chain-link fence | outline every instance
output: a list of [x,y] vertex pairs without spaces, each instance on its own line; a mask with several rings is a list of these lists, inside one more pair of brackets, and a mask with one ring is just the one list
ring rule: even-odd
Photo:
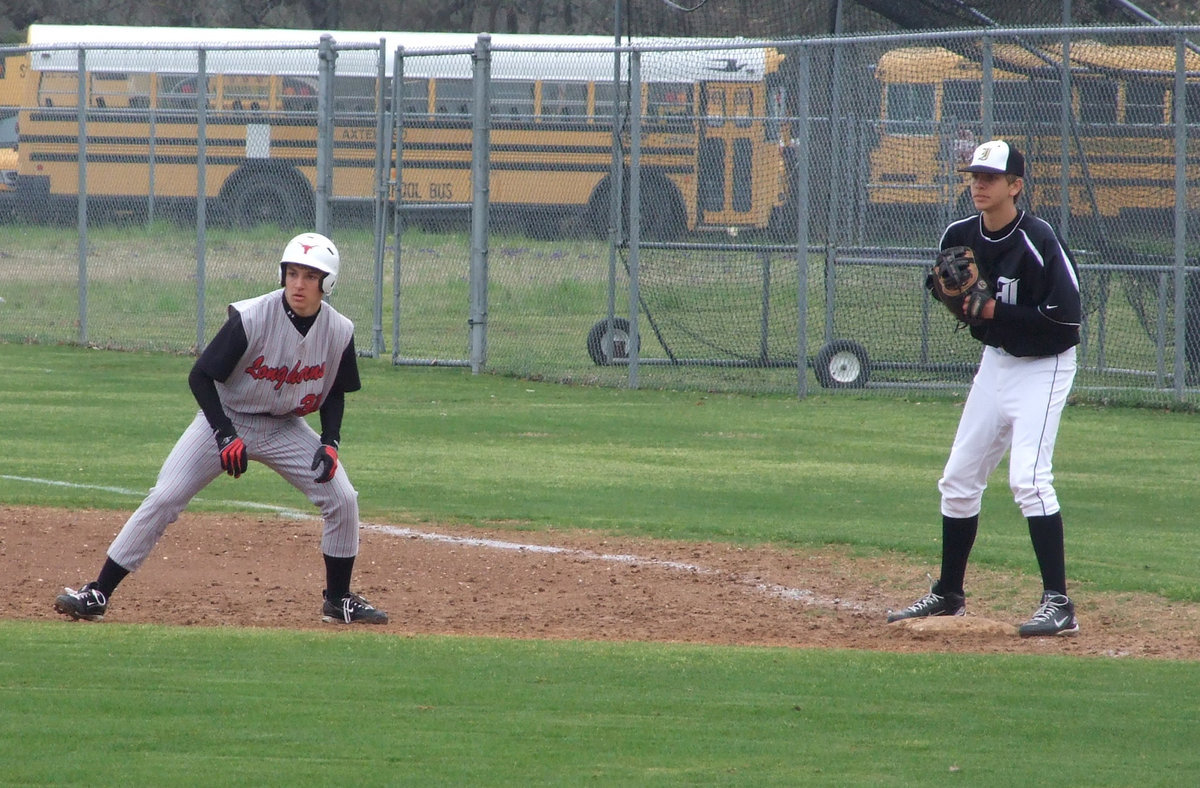
[[[955,335],[940,314],[927,321],[928,304],[919,285],[929,251],[948,222],[974,212],[961,168],[978,142],[997,137],[1008,139],[1026,153],[1028,172],[1021,204],[1058,227],[1079,263],[1085,318],[1077,392],[1099,398],[1193,399],[1200,376],[1200,273],[1194,215],[1199,201],[1195,139],[1200,112],[1199,56],[1193,29],[1058,29],[894,36],[806,43],[799,54],[814,85],[822,75],[809,110],[812,118],[831,117],[832,133],[822,138],[817,121],[804,125],[812,154],[812,201],[827,199],[819,224],[829,272],[835,278],[826,331],[858,342],[870,358],[871,379],[884,386],[948,380],[952,369],[973,369],[974,345]],[[893,296],[867,305],[860,296],[872,283],[890,283]],[[863,307],[874,308],[877,318],[864,317]]]
[[105,347],[196,351],[225,319],[226,304],[279,286],[278,257],[291,234],[320,225],[330,234],[345,226],[344,252],[350,260],[335,295],[359,325],[359,348],[374,348],[379,322],[369,310],[379,287],[372,261],[372,216],[380,212],[376,180],[388,178],[374,142],[379,121],[374,93],[382,49],[381,41],[330,42],[262,31],[202,31],[160,28],[87,28],[34,25],[29,46],[5,51],[0,99],[10,120],[6,177],[0,180],[0,298],[0,337],[7,341],[74,342]]
[[332,301],[358,325],[357,347],[399,365],[449,364],[544,379],[632,386],[799,393],[819,388],[965,388],[981,350],[925,293],[923,279],[944,225],[972,211],[960,165],[978,141],[1003,136],[1025,151],[1029,168],[1023,205],[1057,226],[1079,262],[1085,312],[1078,395],[1143,402],[1195,402],[1200,374],[1200,241],[1196,235],[1200,30],[1161,27],[999,30],[780,41],[641,41],[620,47],[599,38],[526,36],[350,35],[302,42],[253,31],[207,43],[180,29],[174,42],[87,41],[79,29],[46,27],[28,47],[7,51],[3,94],[19,137],[0,189],[0,339],[195,351],[223,320],[225,304],[276,285],[278,253],[292,232],[316,228],[336,238],[346,263]]

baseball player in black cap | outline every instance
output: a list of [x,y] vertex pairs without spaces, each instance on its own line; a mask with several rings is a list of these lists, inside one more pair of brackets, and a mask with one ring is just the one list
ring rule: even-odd
[[888,622],[927,616],[961,615],[965,610],[964,576],[977,531],[982,497],[989,476],[1009,452],[1009,482],[1015,501],[1026,518],[1044,589],[1039,608],[1019,629],[1020,636],[1073,635],[1079,631],[1073,603],[1067,595],[1062,515],[1053,482],[1052,457],[1061,415],[1074,379],[1082,310],[1077,268],[1065,244],[1050,224],[1017,207],[1026,174],[1024,155],[1010,143],[997,139],[980,144],[963,172],[972,173],[970,191],[978,214],[951,223],[943,232],[939,249],[968,246],[995,298],[986,301],[968,330],[983,346],[982,358],[962,412],[953,445],[940,482],[943,543],[941,573],[930,592],[905,609],[888,613]]

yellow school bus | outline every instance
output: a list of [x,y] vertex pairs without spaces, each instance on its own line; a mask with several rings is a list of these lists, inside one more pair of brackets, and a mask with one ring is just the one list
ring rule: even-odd
[[17,173],[17,121],[18,109],[22,101],[24,85],[23,80],[27,70],[27,58],[21,55],[0,56],[0,212],[6,213],[8,207],[5,203],[15,184]]
[[[1112,219],[1146,211],[1164,211],[1174,208],[1175,158],[1175,48],[1170,46],[1119,46],[1088,40],[1071,43],[1071,106],[1069,184],[1071,215]],[[969,158],[982,133],[982,70],[979,58],[940,47],[903,47],[886,52],[876,64],[875,76],[882,87],[877,139],[869,160],[868,201],[874,207],[951,206],[962,215],[972,212],[967,179],[956,168]],[[1011,139],[1033,162],[1049,162],[1053,168],[1032,167],[1030,181],[1038,188],[1026,189],[1036,209],[1057,209],[1060,202],[1058,162],[1062,145],[1060,64],[1063,55],[1059,45],[1038,48],[999,43],[993,49],[993,136]],[[1200,121],[1200,55],[1188,50],[1185,66],[1189,74],[1184,102],[1189,125]],[[1200,178],[1200,141],[1188,141],[1188,181]],[[1191,190],[1188,209],[1200,210],[1200,195]]]
[[[196,202],[198,150],[197,90],[206,89],[206,197],[217,215],[245,223],[309,224],[316,184],[318,31],[94,27],[33,25],[20,115],[18,200],[31,220],[56,206],[73,212],[79,189],[78,49],[85,48],[86,188],[90,203],[108,210],[144,212],[148,204],[188,206]],[[770,47],[724,43],[724,49],[643,52],[641,68],[643,230],[650,236],[671,237],[684,231],[766,227],[787,212],[790,190],[781,144],[786,93],[779,71],[783,56]],[[492,39],[489,201],[493,209],[544,235],[579,224],[596,230],[607,226],[614,102],[624,102],[623,89],[614,90],[612,40],[585,36],[495,35]],[[476,36],[464,34],[334,32],[334,44],[383,44],[389,83],[381,93],[390,100],[392,52],[404,46],[402,201],[411,206],[467,205],[471,202],[472,59]],[[375,147],[378,50],[347,49],[337,54],[334,84],[333,197],[334,203],[369,206],[375,197]],[[197,85],[194,51],[120,49],[121,45],[148,41],[206,47],[206,86]],[[535,47],[575,47],[571,55],[529,51]],[[262,44],[262,51],[230,51],[229,44]],[[307,49],[279,49],[302,42]],[[655,41],[633,42],[650,49]]]

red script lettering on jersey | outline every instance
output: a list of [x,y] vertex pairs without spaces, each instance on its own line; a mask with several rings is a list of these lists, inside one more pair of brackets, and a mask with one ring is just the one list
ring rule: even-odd
[[295,385],[310,381],[323,379],[325,372],[325,364],[302,366],[299,360],[291,367],[284,365],[274,367],[266,365],[264,356],[259,355],[244,372],[256,380],[266,380],[274,382],[274,390],[279,391],[284,384]]

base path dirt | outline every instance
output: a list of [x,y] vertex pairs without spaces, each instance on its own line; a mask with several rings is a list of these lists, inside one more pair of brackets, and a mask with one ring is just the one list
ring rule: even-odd
[[[372,630],[402,635],[425,634],[866,649],[900,652],[963,652],[1200,659],[1200,605],[1175,603],[1146,594],[1100,594],[1078,585],[1071,588],[1082,632],[1075,638],[1018,638],[1015,627],[1033,612],[1041,592],[1038,578],[970,569],[968,615],[910,626],[885,624],[887,609],[907,606],[926,590],[926,568],[903,556],[857,557],[840,548],[798,549],[629,538],[576,530],[525,531],[454,526],[364,523],[353,588],[390,615],[390,623]],[[113,597],[105,622],[307,629],[328,627],[319,616],[324,576],[318,520],[265,515],[185,513],[167,532],[143,567],[126,579]],[[76,587],[94,578],[128,512],[0,507],[0,571],[10,591],[0,602],[0,619],[66,621],[51,606],[63,586]]]

